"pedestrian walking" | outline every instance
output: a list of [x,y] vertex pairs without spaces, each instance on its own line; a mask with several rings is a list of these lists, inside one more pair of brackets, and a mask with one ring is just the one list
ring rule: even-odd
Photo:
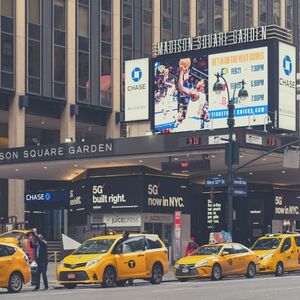
[[36,287],[35,285],[34,291],[39,290],[40,288],[40,280],[41,274],[43,278],[44,288],[46,291],[48,288],[47,270],[48,262],[48,256],[47,243],[42,234],[37,234],[36,230],[34,230],[34,237],[31,239],[30,244],[31,248],[35,249],[35,255],[37,266],[37,276]]

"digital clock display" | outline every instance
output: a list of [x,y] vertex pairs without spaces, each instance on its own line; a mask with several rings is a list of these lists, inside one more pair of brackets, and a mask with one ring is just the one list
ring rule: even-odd
[[201,137],[199,136],[190,136],[192,137],[187,137],[186,140],[186,145],[200,145],[201,143]]

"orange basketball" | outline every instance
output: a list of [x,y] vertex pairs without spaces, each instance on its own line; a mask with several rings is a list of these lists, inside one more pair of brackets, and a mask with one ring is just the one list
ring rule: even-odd
[[184,66],[182,67],[186,69],[190,67],[191,63],[191,59],[189,58],[182,58],[181,60],[180,58],[179,65],[180,65]]

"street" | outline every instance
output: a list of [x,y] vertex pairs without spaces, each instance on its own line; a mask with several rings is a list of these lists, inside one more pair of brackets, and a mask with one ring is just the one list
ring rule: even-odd
[[253,279],[248,279],[241,277],[227,278],[217,282],[213,282],[209,280],[196,280],[183,283],[175,281],[164,282],[159,285],[152,285],[142,281],[138,281],[132,286],[119,287],[107,289],[102,288],[99,286],[82,286],[78,287],[74,290],[69,290],[56,286],[47,291],[42,291],[33,292],[31,286],[27,285],[20,294],[7,294],[5,289],[0,289],[0,298],[3,299],[62,299],[66,300],[87,299],[91,300],[98,299],[128,299],[132,300],[149,299],[168,299],[177,300],[199,298],[207,300],[214,299],[212,300],[253,299],[289,299],[287,300],[299,299],[300,285],[300,273],[295,274],[287,274],[283,277],[267,276],[258,276]]

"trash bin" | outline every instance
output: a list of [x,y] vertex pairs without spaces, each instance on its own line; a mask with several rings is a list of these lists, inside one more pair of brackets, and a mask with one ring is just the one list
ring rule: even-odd
[[31,272],[31,284],[32,286],[36,286],[37,283],[38,269],[37,263],[34,261],[30,264]]

